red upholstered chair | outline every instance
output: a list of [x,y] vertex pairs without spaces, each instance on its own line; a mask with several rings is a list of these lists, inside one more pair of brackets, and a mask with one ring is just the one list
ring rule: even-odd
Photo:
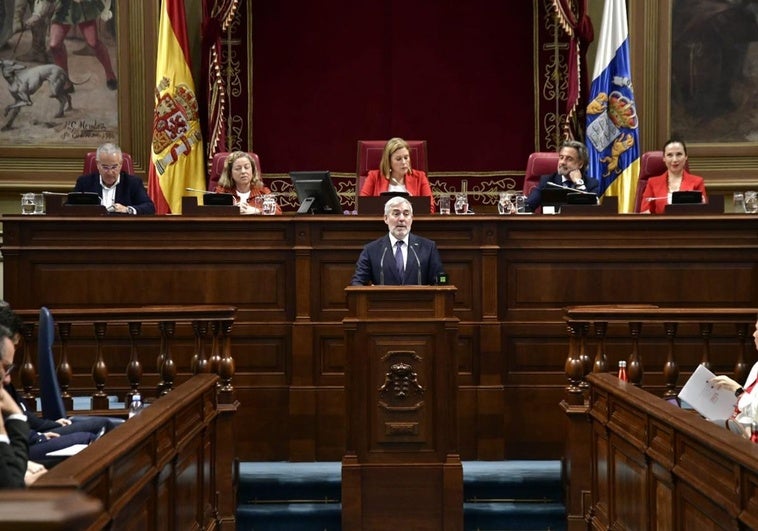
[[[98,172],[96,157],[96,152],[86,152],[83,169],[83,174],[89,174]],[[122,151],[122,171],[123,171],[134,176],[134,167],[132,158],[130,154]]]
[[[643,153],[640,160],[640,168],[637,185],[634,207],[634,213],[640,212],[641,206],[641,200],[649,178],[661,175],[667,170],[663,157],[663,151],[649,151]],[[685,169],[689,171],[688,161],[685,165]]]
[[[356,196],[359,194],[365,180],[369,171],[378,169],[386,140],[359,140],[357,146]],[[425,140],[406,140],[409,146],[411,162],[411,168],[428,173],[427,144]]]
[[[214,191],[218,183],[218,181],[223,171],[224,163],[230,152],[218,152],[213,156],[207,190],[210,191]],[[258,155],[252,152],[248,152],[248,153],[254,161],[262,177],[262,172]]]
[[529,155],[527,163],[523,188],[523,194],[528,196],[532,189],[539,184],[541,176],[555,173],[557,168],[558,160],[558,152],[535,152]]

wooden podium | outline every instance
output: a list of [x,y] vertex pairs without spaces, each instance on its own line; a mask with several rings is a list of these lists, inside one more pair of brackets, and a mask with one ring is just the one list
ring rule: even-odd
[[346,453],[342,462],[342,527],[343,531],[402,529],[446,531],[463,529],[463,490],[462,467],[458,450],[457,417],[457,363],[455,354],[459,320],[453,316],[453,304],[456,288],[451,286],[351,286],[346,288],[348,315],[343,321],[346,353],[345,382],[347,417]]

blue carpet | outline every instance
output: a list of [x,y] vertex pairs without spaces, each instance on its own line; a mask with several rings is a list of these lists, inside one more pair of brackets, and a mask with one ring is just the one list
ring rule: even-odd
[[[239,465],[237,531],[339,531],[341,527],[341,462],[300,463],[278,462],[246,462]],[[464,526],[467,531],[549,530],[562,531],[566,529],[565,508],[562,497],[561,463],[557,461],[467,461],[463,462],[464,490]]]

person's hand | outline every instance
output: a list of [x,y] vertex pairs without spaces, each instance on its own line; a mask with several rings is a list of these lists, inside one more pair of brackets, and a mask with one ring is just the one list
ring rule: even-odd
[[112,208],[113,206],[113,211],[117,212],[118,213],[128,213],[128,207],[118,203],[113,203]]
[[240,213],[244,215],[259,214],[262,212],[259,209],[243,201],[239,203]]
[[47,472],[46,467],[41,464],[35,462],[31,460],[27,462],[27,468],[24,479],[26,487],[33,484],[37,479]]
[[3,415],[20,414],[22,413],[20,407],[16,402],[6,390],[0,386],[0,411]]
[[59,418],[61,419],[57,419],[55,422],[62,426],[67,426],[71,424],[72,423],[71,420],[70,420],[66,418]]
[[55,432],[46,432],[42,434],[47,440],[48,440],[59,437],[61,435]]
[[577,183],[578,181],[583,180],[582,172],[578,169],[573,169],[575,170],[570,171],[568,175],[568,176],[571,180],[573,183]]
[[727,376],[723,375],[719,375],[708,381],[714,388],[719,389],[726,389],[730,391],[735,392],[741,387],[739,383]]

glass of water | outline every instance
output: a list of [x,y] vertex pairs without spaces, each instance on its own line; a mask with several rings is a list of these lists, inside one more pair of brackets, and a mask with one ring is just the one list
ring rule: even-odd
[[451,211],[450,210],[450,197],[447,195],[440,196],[438,201],[439,205],[439,211],[441,215],[449,215]]
[[746,191],[744,194],[744,204],[745,212],[750,214],[754,214],[758,213],[758,192],[754,191]]
[[498,213],[502,215],[515,213],[514,194],[510,192],[499,192],[498,209]]
[[466,214],[468,211],[468,202],[466,194],[460,194],[456,196],[454,208],[457,215]]
[[22,194],[21,201],[21,213],[24,215],[31,215],[35,213],[35,193],[26,193]]

